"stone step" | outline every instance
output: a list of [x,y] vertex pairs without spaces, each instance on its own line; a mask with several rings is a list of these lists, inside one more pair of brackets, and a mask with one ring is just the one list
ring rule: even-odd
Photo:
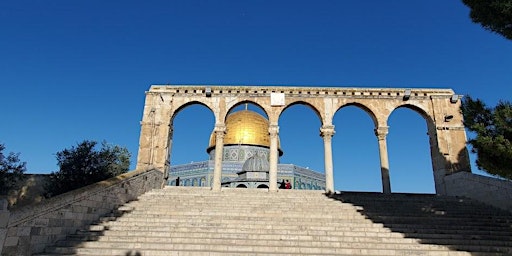
[[[366,205],[357,205],[357,204],[353,206],[360,208],[358,209],[368,213],[380,213],[382,212],[395,214],[396,213],[400,213],[405,214],[413,212],[420,214],[448,215],[467,215],[483,217],[492,218],[496,217],[506,219],[512,219],[512,215],[508,214],[505,212],[500,213],[492,209],[488,209],[480,207],[464,207],[452,208],[455,206],[449,207],[433,207],[424,205],[420,205],[416,206],[414,205],[400,204],[405,208],[400,208],[385,206],[380,207],[379,205],[375,204],[370,206]],[[343,204],[349,204],[348,202]]]
[[313,255],[324,256],[331,255],[342,256],[365,255],[376,255],[383,256],[387,255],[418,256],[502,256],[505,254],[499,253],[495,253],[483,252],[475,253],[459,251],[426,251],[397,250],[393,249],[389,250],[381,249],[340,249],[335,253],[321,253],[320,251],[309,253],[305,251],[298,253],[292,253],[282,250],[284,251],[272,252],[258,252],[253,250],[249,251],[240,251],[233,252],[206,250],[181,250],[173,249],[172,251],[155,249],[146,249],[142,250],[138,249],[122,249],[100,248],[79,248],[75,250],[71,249],[57,252],[37,254],[37,256],[73,255],[109,255],[144,256],[148,255],[155,256],[250,256],[276,256],[291,255],[295,254],[300,255]]
[[[439,255],[443,252],[449,252],[453,254],[448,247],[440,245],[418,244],[372,243],[335,243],[329,244],[323,243],[319,243],[319,247],[304,246],[298,241],[287,243],[279,244],[277,243],[267,244],[272,241],[266,241],[248,240],[244,241],[227,239],[210,239],[212,240],[197,241],[197,243],[179,243],[171,241],[161,242],[103,242],[99,241],[93,242],[85,242],[73,247],[57,247],[49,248],[47,252],[62,253],[70,253],[74,252],[81,254],[87,251],[92,251],[99,254],[98,249],[102,250],[107,249],[122,249],[126,251],[133,250],[145,251],[146,250],[168,250],[172,251],[177,250],[219,251],[232,252],[273,253],[278,252],[294,254],[340,254],[367,255],[368,250],[377,251],[382,251],[393,250],[393,256],[397,251],[406,251],[412,255],[418,254]],[[495,246],[491,248],[477,245],[460,245],[456,246],[461,250],[475,251],[497,253],[509,253],[508,248]],[[247,242],[256,242],[252,244],[247,244]],[[376,255],[383,255],[382,252]]]
[[357,211],[354,209],[324,209],[315,211],[310,209],[292,208],[294,209],[282,209],[269,206],[265,209],[257,208],[234,208],[224,209],[230,206],[207,207],[209,206],[198,207],[178,208],[161,206],[155,207],[149,206],[145,207],[130,206],[124,206],[119,209],[120,213],[126,212],[134,214],[142,214],[151,213],[165,215],[205,214],[218,215],[224,214],[227,215],[244,215],[253,214],[251,215],[277,214],[289,216],[303,216],[307,215],[322,216],[333,216],[332,218],[341,216],[352,215],[361,216],[375,219],[379,218],[384,219],[396,218],[406,220],[413,220],[420,219],[424,221],[442,221],[444,220],[466,222],[478,222],[504,224],[508,226],[512,223],[512,219],[490,217],[484,218],[467,214],[463,215],[447,215],[443,214],[427,215],[410,213],[404,214],[396,214],[384,212],[380,213],[373,213],[369,214],[363,211]]
[[310,229],[335,231],[336,230],[352,230],[356,228],[381,228],[385,227],[381,224],[369,222],[362,223],[358,222],[349,222],[344,225],[319,225],[312,223],[296,223],[293,225],[283,225],[280,223],[266,223],[262,222],[253,224],[249,223],[232,223],[226,220],[223,222],[218,222],[180,221],[163,223],[155,222],[133,222],[115,221],[90,225],[88,229],[93,229],[96,227],[100,228],[107,227],[108,229],[128,227],[163,227],[168,226],[173,228],[182,226],[193,227],[198,227],[198,226],[206,228],[210,227],[215,228],[226,228],[235,227],[239,228],[268,230],[273,229],[289,229],[291,228],[295,230],[300,229],[305,229],[307,226]]
[[[261,211],[230,211],[224,212],[220,211],[200,210],[192,209],[188,212],[164,211],[153,211],[149,209],[137,210],[118,216],[125,218],[140,218],[145,215],[144,219],[151,219],[155,222],[155,219],[173,219],[192,218],[217,219],[221,219],[232,218],[236,220],[284,220],[297,221],[297,219],[302,219],[316,221],[342,222],[346,220],[355,220],[370,221],[367,217],[356,212],[340,212],[335,214],[331,212],[314,213],[300,212],[285,212],[269,210]],[[457,222],[463,223],[461,220]],[[490,222],[482,222],[487,224]]]
[[93,255],[170,255],[289,255],[293,254],[308,255],[462,255],[483,256],[512,255],[512,214],[499,211],[494,215],[494,208],[462,198],[417,194],[343,193],[327,196],[321,191],[282,190],[273,193],[263,189],[223,189],[217,193],[207,188],[185,187],[167,187],[160,190],[153,190],[122,206],[110,215],[100,219],[96,225],[92,225],[47,250],[48,254]]
[[313,247],[329,247],[336,248],[344,246],[347,243],[377,243],[396,244],[401,246],[421,244],[414,239],[408,239],[368,237],[339,237],[338,239],[324,240],[316,240],[310,239],[306,240],[283,238],[279,240],[258,238],[236,237],[237,236],[227,237],[174,237],[156,237],[134,236],[110,236],[108,237],[98,237],[98,239],[93,241],[81,240],[69,240],[58,243],[59,246],[72,246],[77,244],[77,241],[81,241],[80,246],[89,247],[98,242],[105,243],[111,242],[118,243],[157,243],[184,244],[189,243],[212,244],[231,244],[263,246],[265,245],[272,246],[290,246]]
[[[102,222],[101,225],[112,226],[142,226],[177,225],[186,224],[218,227],[230,225],[231,226],[260,228],[269,227],[273,228],[282,226],[283,227],[295,229],[305,226],[314,227],[320,229],[336,230],[340,228],[344,228],[348,225],[341,221],[351,220],[348,217],[341,220],[331,221],[309,221],[308,219],[302,220],[298,219],[289,221],[282,219],[253,219],[232,217],[231,219],[221,218],[210,218],[206,217],[200,218],[200,215],[196,218],[171,218],[167,217],[153,218],[147,218],[142,215],[139,217],[130,217],[126,216],[115,221]],[[493,227],[482,225],[464,225],[460,226],[454,225],[438,225],[435,230],[446,232],[450,230],[467,231],[482,231],[497,232],[501,231],[510,234],[510,228],[504,227]],[[427,223],[408,224],[398,223],[394,223],[386,226],[391,229],[396,228],[401,228],[410,232],[419,231],[426,229],[432,229],[433,227]],[[371,221],[364,219],[354,219],[349,227],[358,226],[361,224],[371,224]]]
[[385,229],[363,228],[358,228],[333,231],[329,230],[301,229],[294,230],[285,228],[265,229],[239,228],[235,226],[231,227],[208,227],[193,225],[181,225],[176,227],[168,226],[115,226],[111,227],[97,226],[94,228],[78,231],[77,234],[82,235],[88,235],[95,232],[103,234],[123,235],[136,234],[146,234],[146,236],[159,236],[171,232],[180,234],[193,232],[196,233],[210,233],[212,232],[242,234],[250,234],[259,235],[264,234],[268,235],[305,236],[347,237],[365,236],[384,237],[390,237],[403,238],[405,234],[391,232]]
[[512,216],[502,215],[495,215],[484,213],[486,212],[475,211],[475,208],[471,209],[471,211],[467,210],[450,211],[448,210],[436,210],[428,211],[420,209],[415,209],[412,207],[408,207],[408,210],[391,210],[387,211],[384,209],[379,209],[379,211],[375,211],[370,209],[361,208],[363,209],[357,209],[360,213],[369,216],[394,216],[417,217],[435,217],[433,218],[441,217],[464,218],[468,218],[488,220],[492,220],[512,223]]
[[487,227],[484,229],[468,229],[464,227],[457,227],[435,226],[428,226],[428,227],[416,225],[406,225],[394,224],[384,225],[390,230],[396,232],[411,234],[464,234],[485,235],[504,237],[510,237],[512,240],[512,229],[499,230],[495,230],[491,227]]
[[178,215],[174,216],[164,215],[154,215],[150,214],[146,215],[142,214],[133,214],[129,215],[123,216],[114,220],[110,217],[100,219],[100,223],[125,222],[164,223],[185,223],[189,222],[196,223],[232,223],[253,224],[264,223],[270,225],[295,225],[303,223],[313,224],[319,226],[329,225],[332,226],[345,226],[347,221],[351,221],[354,223],[373,223],[370,220],[356,216],[345,216],[338,218],[325,218],[319,217],[315,218],[305,217],[307,218],[293,217],[284,217],[269,215],[261,216],[249,216],[211,215]]
[[[236,201],[232,201],[228,204],[203,204],[199,203],[191,204],[179,205],[173,202],[173,205],[162,205],[158,202],[160,205],[154,205],[139,203],[132,203],[124,205],[125,206],[119,210],[124,210],[128,211],[139,207],[143,207],[146,209],[159,210],[179,211],[197,209],[208,209],[211,211],[219,210],[238,211],[247,211],[262,210],[262,204],[246,205]],[[351,211],[355,212],[364,209],[347,205],[339,206],[332,206],[319,204],[317,205],[285,205],[287,206],[271,205],[269,204],[265,206],[273,211],[284,212],[296,211],[307,212],[331,212],[335,210],[343,212]],[[233,202],[241,206],[233,207]],[[230,207],[227,210],[226,207]]]
[[[175,250],[171,251],[161,250],[155,250],[145,249],[144,251],[138,250],[122,249],[100,248],[90,249],[92,248],[81,248],[79,253],[74,251],[68,254],[63,254],[59,253],[59,255],[106,255],[147,256],[149,255],[154,256],[250,256],[278,256],[291,255],[291,252],[271,252],[259,253],[252,251],[239,251],[235,252],[195,250]],[[488,253],[481,252],[475,253],[459,251],[452,251],[448,252],[444,251],[435,251],[431,252],[402,250],[387,250],[379,249],[375,250],[369,249],[344,249],[337,253],[318,253],[320,252],[308,253],[304,252],[295,254],[300,255],[313,255],[324,256],[331,255],[342,256],[365,255],[378,255],[383,256],[387,255],[392,256],[398,255],[403,256],[502,256],[505,254],[499,253]],[[39,256],[52,256],[56,255],[55,253],[47,254],[36,254]]]
[[119,218],[120,222],[124,219],[130,220],[137,219],[148,222],[164,221],[178,221],[182,219],[200,219],[214,222],[229,218],[234,221],[270,221],[295,222],[300,218],[303,222],[328,223],[343,223],[347,220],[366,222],[370,221],[387,224],[387,223],[398,224],[408,224],[412,226],[419,224],[428,226],[432,225],[441,226],[477,227],[480,229],[488,227],[492,224],[493,229],[501,230],[510,228],[510,223],[506,221],[483,220],[475,218],[459,218],[439,216],[434,218],[426,217],[402,216],[373,216],[369,217],[353,212],[334,214],[330,213],[314,214],[310,214],[299,212],[291,212],[285,213],[268,210],[259,212],[255,211],[226,212],[218,211],[210,212],[210,209],[198,210],[192,210],[188,212],[162,211],[151,211],[151,209],[146,209],[143,211],[136,210],[122,215],[123,218]]
[[[418,232],[404,229],[401,233],[397,232],[392,232],[388,229],[379,227],[359,227],[355,226],[349,227],[340,227],[334,230],[329,227],[314,228],[310,227],[307,228],[301,227],[294,229],[286,226],[264,227],[251,226],[247,227],[240,227],[240,225],[218,226],[220,225],[209,226],[190,223],[188,224],[182,224],[174,226],[168,225],[158,225],[154,226],[150,225],[132,225],[130,226],[116,225],[106,227],[101,225],[94,226],[88,231],[102,231],[106,233],[113,232],[117,234],[124,235],[131,233],[148,233],[148,236],[159,236],[160,233],[165,234],[170,232],[181,233],[193,232],[198,233],[215,232],[245,234],[247,233],[258,234],[292,235],[340,237],[346,236],[351,237],[365,236],[384,237],[394,237],[401,238],[405,237],[425,239],[431,238],[434,239],[442,238],[471,239],[484,239],[500,241],[512,241],[510,233],[497,232],[491,231],[480,231],[476,230],[468,231],[463,231],[455,229],[451,230],[445,230],[435,229],[424,232]],[[88,233],[85,229],[81,234]]]
[[[77,243],[75,241],[89,241],[142,242],[163,242],[167,241],[176,242],[180,240],[171,239],[190,239],[190,242],[196,242],[204,238],[250,240],[291,241],[299,241],[307,245],[308,242],[318,243],[319,242],[344,242],[373,243],[377,242],[390,243],[415,243],[419,244],[424,243],[442,245],[471,245],[494,246],[505,246],[512,247],[512,240],[502,241],[504,240],[496,240],[492,237],[485,238],[474,236],[441,236],[437,235],[428,237],[427,236],[404,239],[403,235],[392,237],[384,237],[370,234],[373,232],[366,232],[361,236],[352,235],[334,236],[283,234],[267,234],[269,233],[256,234],[252,233],[204,232],[199,231],[195,232],[179,232],[165,233],[161,232],[157,233],[153,232],[124,232],[106,231],[102,234],[88,234],[71,236],[69,240],[59,243],[60,246],[70,246]],[[186,241],[180,241],[182,243]]]
[[268,206],[264,209],[259,206],[253,206],[239,207],[235,208],[229,205],[206,205],[168,206],[164,205],[154,206],[142,204],[127,204],[119,208],[119,212],[131,212],[135,211],[142,212],[148,212],[152,211],[157,212],[164,213],[197,212],[218,212],[235,213],[270,212],[275,213],[298,214],[300,213],[322,215],[332,214],[334,211],[336,215],[355,214],[371,217],[393,217],[416,218],[447,219],[476,220],[483,221],[490,221],[504,223],[508,224],[512,223],[512,218],[505,216],[501,217],[480,215],[481,214],[460,213],[440,211],[429,213],[420,212],[416,214],[410,211],[401,213],[397,212],[371,212],[351,207],[327,207],[321,208],[307,207],[294,207],[288,208],[286,207]]
[[449,218],[426,218],[418,217],[396,216],[371,216],[369,219],[374,222],[386,224],[390,223],[395,224],[401,224],[413,226],[416,225],[424,225],[446,226],[469,227],[490,228],[492,223],[492,229],[503,230],[510,230],[511,224],[507,223],[493,221],[493,222],[482,220],[466,218],[467,219]]

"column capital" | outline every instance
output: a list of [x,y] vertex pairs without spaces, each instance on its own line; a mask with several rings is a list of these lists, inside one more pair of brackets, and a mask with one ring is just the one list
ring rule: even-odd
[[380,126],[374,129],[374,130],[376,137],[377,135],[378,140],[385,140],[389,130],[389,127],[387,126]]
[[274,137],[275,136],[276,138],[279,132],[279,126],[274,124],[275,125],[269,125],[269,131],[270,137]]
[[329,138],[333,136],[335,134],[334,125],[325,125],[320,128],[320,136],[324,138],[329,137]]
[[226,130],[226,125],[224,124],[216,124],[214,128],[214,131],[217,133],[222,132],[223,134]]

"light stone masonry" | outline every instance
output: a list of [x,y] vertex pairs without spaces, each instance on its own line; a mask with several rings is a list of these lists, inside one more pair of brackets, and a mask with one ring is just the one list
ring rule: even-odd
[[11,213],[7,209],[7,200],[0,200],[0,255],[30,255],[41,251],[46,247],[88,225],[125,203],[135,199],[149,190],[162,188],[163,172],[152,168],[142,170],[132,171],[105,181],[99,182],[49,199],[36,204],[14,209]]
[[465,196],[496,207],[512,212],[512,181],[499,179],[465,172],[463,173],[456,173],[445,176],[445,182],[447,195],[461,196]]
[[379,145],[383,193],[391,193],[389,164],[386,141],[389,117],[397,108],[408,108],[416,112],[426,120],[430,144],[432,166],[437,194],[445,194],[443,177],[448,174],[458,172],[470,172],[469,157],[466,146],[466,136],[462,121],[462,115],[460,111],[460,96],[450,89],[364,88],[334,87],[253,86],[193,85],[152,85],[146,96],[140,134],[137,169],[153,166],[160,170],[169,170],[171,163],[170,155],[173,138],[173,118],[186,106],[192,104],[201,104],[211,111],[215,119],[216,149],[213,190],[220,192],[222,159],[223,141],[225,122],[228,112],[241,104],[251,103],[260,107],[268,115],[270,140],[269,162],[270,166],[269,175],[270,191],[277,191],[277,179],[279,120],[282,113],[290,106],[297,104],[306,105],[317,114],[321,125],[320,129],[324,142],[324,157],[326,184],[325,192],[334,193],[333,168],[331,137],[336,133],[332,121],[336,112],[347,106],[355,106],[365,111],[373,121]]

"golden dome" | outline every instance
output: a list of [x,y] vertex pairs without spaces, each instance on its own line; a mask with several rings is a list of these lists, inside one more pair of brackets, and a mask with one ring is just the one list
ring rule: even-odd
[[[251,145],[269,148],[270,146],[269,121],[261,115],[251,110],[240,110],[228,115],[225,122],[226,128],[226,132],[224,138],[224,145]],[[215,133],[213,132],[210,137],[210,141],[207,151],[208,152],[215,148],[216,140]],[[282,153],[280,149],[279,149],[280,156]],[[278,143],[278,149],[279,147],[279,141]]]

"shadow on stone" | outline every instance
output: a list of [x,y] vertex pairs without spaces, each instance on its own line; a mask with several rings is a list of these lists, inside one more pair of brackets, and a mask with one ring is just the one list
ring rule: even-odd
[[[134,208],[123,205],[102,217],[97,221],[86,227],[78,230],[73,234],[68,235],[65,239],[60,240],[52,246],[46,247],[44,251],[40,255],[55,254],[80,254],[79,249],[81,248],[85,248],[85,243],[100,240],[102,236],[104,236],[106,231],[108,231],[110,227],[109,223],[114,221],[126,214],[131,212]],[[130,256],[139,256],[142,254],[137,251],[127,251],[125,255]],[[133,200],[130,202],[137,201],[138,200]]]
[[495,255],[512,255],[512,216],[510,212],[489,206],[467,198],[443,196],[431,194],[418,194],[396,193],[389,194],[366,192],[341,192],[325,195],[339,201],[361,207],[358,211],[374,223],[380,223],[393,232],[402,234],[406,238],[411,238],[422,244],[431,244],[445,246],[455,251],[465,251],[480,255],[484,253],[497,253]]

